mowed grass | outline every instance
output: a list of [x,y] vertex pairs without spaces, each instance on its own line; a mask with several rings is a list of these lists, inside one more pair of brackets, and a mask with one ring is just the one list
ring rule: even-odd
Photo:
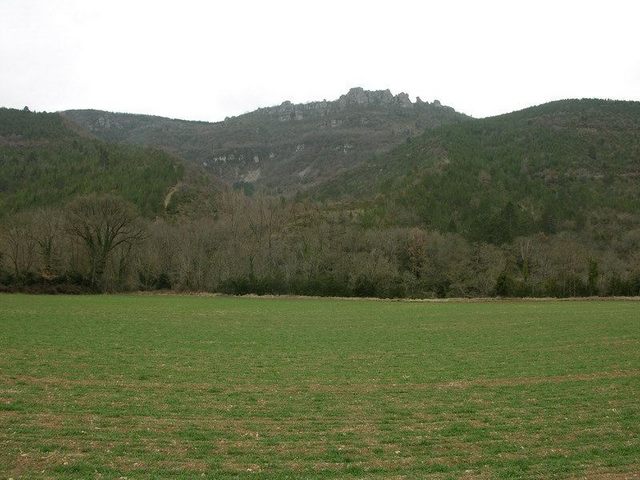
[[627,301],[427,303],[306,299],[270,299],[176,296],[42,296],[0,295],[0,478],[223,478],[637,478],[640,471],[640,302]]

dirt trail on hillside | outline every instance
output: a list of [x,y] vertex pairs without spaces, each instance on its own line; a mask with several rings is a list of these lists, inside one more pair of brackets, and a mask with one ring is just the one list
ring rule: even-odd
[[164,206],[165,210],[167,209],[170,203],[172,197],[175,192],[182,186],[182,182],[178,182],[178,183],[170,188],[164,200]]

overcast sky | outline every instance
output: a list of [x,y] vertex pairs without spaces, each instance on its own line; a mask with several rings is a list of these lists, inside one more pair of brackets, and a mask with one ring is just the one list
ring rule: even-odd
[[91,108],[214,121],[287,100],[302,102],[336,98],[353,86],[402,92],[430,101],[436,98],[460,111],[479,117],[494,115],[561,98],[592,97],[640,100],[640,9],[638,1],[438,1],[292,1],[98,0],[0,0],[0,106],[52,111],[75,108]]

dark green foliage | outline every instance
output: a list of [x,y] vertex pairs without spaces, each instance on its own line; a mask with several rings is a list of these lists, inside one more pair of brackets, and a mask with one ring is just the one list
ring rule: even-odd
[[243,192],[244,194],[248,196],[252,196],[255,192],[255,188],[254,184],[248,182],[240,181],[238,182],[234,182],[233,187],[234,190],[238,190]]
[[115,193],[134,203],[144,215],[151,216],[164,210],[163,200],[169,188],[177,183],[184,175],[183,168],[176,159],[161,151],[142,147],[109,144],[77,133],[68,127],[66,121],[56,114],[27,112],[0,108],[0,216],[37,206],[60,205],[78,195],[92,193]]
[[640,212],[640,185],[637,180],[640,169],[640,103],[596,100],[568,100],[548,104],[501,116],[449,125],[430,131],[386,156],[375,158],[369,164],[346,175],[319,191],[320,195],[347,193],[351,196],[381,194],[376,203],[384,202],[385,208],[381,213],[388,223],[400,218],[415,218],[427,227],[443,231],[456,231],[472,241],[489,241],[496,244],[508,243],[518,236],[539,232],[552,233],[568,227],[580,230],[593,210],[602,209],[633,214]]
[[2,144],[11,143],[11,142],[20,144],[26,141],[59,139],[72,138],[77,136],[70,127],[69,123],[65,123],[58,114],[42,112],[35,113],[28,110],[23,110],[0,108],[0,137],[3,137]]
[[511,296],[514,294],[514,290],[513,282],[509,276],[507,272],[502,272],[499,276],[497,280],[495,290],[495,294],[502,297]]

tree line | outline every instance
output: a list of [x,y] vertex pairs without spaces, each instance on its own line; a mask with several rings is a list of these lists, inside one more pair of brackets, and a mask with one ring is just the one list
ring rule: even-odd
[[[640,295],[640,228],[629,228],[605,233],[595,219],[592,230],[534,234],[515,238],[512,242],[499,244],[469,241],[457,233],[432,231],[424,228],[371,225],[357,209],[347,210],[310,202],[295,202],[264,196],[248,197],[241,192],[229,190],[219,194],[216,211],[196,218],[178,215],[142,218],[131,203],[113,195],[93,195],[78,197],[62,209],[40,208],[4,219],[0,231],[0,290],[60,293],[105,292],[150,290],[201,291],[234,294],[280,294],[406,298],[518,296],[545,296]],[[606,242],[597,239],[604,234]]]

